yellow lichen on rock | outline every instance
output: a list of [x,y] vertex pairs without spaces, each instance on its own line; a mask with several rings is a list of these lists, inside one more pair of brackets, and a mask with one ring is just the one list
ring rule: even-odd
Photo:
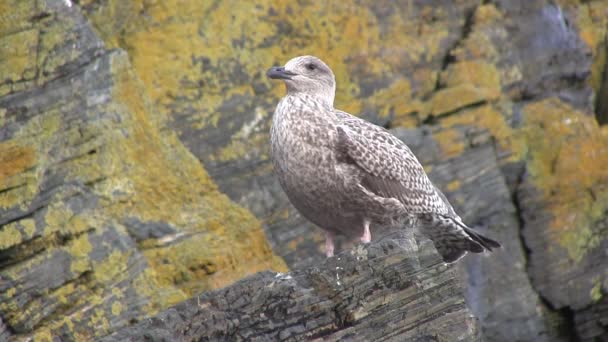
[[[15,30],[0,22],[0,81],[6,82],[0,89],[3,102],[0,118],[4,140],[0,144],[0,207],[6,222],[0,231],[0,251],[6,254],[0,276],[10,284],[0,296],[0,310],[5,324],[19,337],[84,339],[106,334],[119,324],[154,313],[195,293],[226,285],[249,274],[270,268],[279,271],[287,270],[283,261],[272,253],[260,224],[252,214],[236,205],[221,193],[199,162],[170,131],[161,132],[165,121],[150,99],[151,90],[143,86],[124,52],[105,49],[90,31],[77,6],[69,7],[63,2],[11,2],[17,8],[0,13],[4,20],[12,12],[17,18],[7,18]],[[163,225],[174,231],[139,242],[138,226]],[[183,275],[189,282],[166,281]],[[23,96],[18,91],[29,91],[36,83],[39,87]],[[201,272],[208,265],[216,265],[208,272]],[[181,78],[171,85],[181,88]],[[167,259],[173,267],[162,267]]]
[[0,251],[17,245],[22,242],[22,235],[17,226],[19,223],[12,223],[2,226],[2,230],[0,230]]
[[591,85],[596,92],[597,96],[607,96],[598,93],[600,89],[602,80],[604,76],[605,65],[608,61],[607,56],[606,42],[608,39],[608,3],[600,1],[580,5],[576,13],[576,22],[579,29],[579,34],[582,40],[588,45],[593,56],[593,64],[591,70],[591,74],[590,81]]
[[437,132],[433,132],[433,137],[438,143],[440,147],[442,154],[442,158],[448,159],[460,155],[466,148],[466,142],[463,136],[463,134],[456,129],[452,128],[442,129]]
[[485,100],[496,100],[501,94],[501,86],[499,73],[494,65],[484,60],[469,60],[451,64],[446,71],[442,72],[441,77],[441,81],[448,87],[457,86],[461,84],[469,84],[478,89],[487,96]]
[[534,184],[541,190],[545,200],[549,205],[553,218],[551,222],[552,239],[568,251],[571,258],[575,261],[580,261],[588,251],[597,246],[601,238],[592,231],[592,224],[601,217],[608,208],[608,167],[608,128],[599,127],[595,119],[556,99],[552,98],[527,105],[523,110],[525,121],[523,132],[528,148],[528,162],[530,175]]
[[[113,61],[118,81],[115,86],[115,95],[119,105],[127,105],[127,111],[133,115],[135,131],[132,136],[117,147],[116,155],[134,162],[123,176],[131,182],[133,191],[127,206],[116,208],[146,221],[158,221],[167,222],[182,228],[186,238],[177,240],[167,246],[160,245],[144,252],[150,263],[156,269],[160,286],[176,286],[191,295],[199,291],[225,285],[246,275],[269,267],[281,271],[286,269],[283,262],[272,254],[259,223],[250,213],[232,203],[225,195],[218,193],[215,185],[198,162],[173,135],[167,134],[163,137],[158,136],[156,123],[148,119],[153,107],[144,101],[143,88],[132,71],[123,64],[127,60],[120,56]],[[197,272],[207,264],[217,265],[218,273]],[[227,264],[224,259],[239,259],[241,263]],[[201,249],[201,244],[207,248]]]
[[[239,10],[234,12],[234,6],[227,2],[203,4],[188,1],[179,3],[167,2],[126,6],[110,0],[106,6],[90,13],[91,17],[106,41],[117,42],[128,51],[131,60],[154,102],[176,108],[175,97],[187,98],[189,108],[196,109],[198,113],[193,115],[193,126],[202,123],[211,124],[215,114],[224,101],[233,95],[253,93],[249,81],[238,87],[239,79],[229,81],[237,85],[221,90],[221,85],[231,78],[240,75],[247,77],[263,74],[270,65],[285,62],[290,58],[299,54],[317,54],[332,66],[339,84],[335,101],[342,109],[357,114],[362,111],[362,102],[356,98],[360,91],[352,78],[352,68],[363,70],[371,77],[390,75],[403,64],[403,53],[407,53],[412,62],[418,61],[423,54],[427,59],[435,58],[439,52],[437,48],[448,35],[447,29],[428,25],[419,27],[405,19],[401,13],[393,12],[389,20],[393,25],[385,25],[380,29],[375,15],[366,6],[352,6],[345,3],[310,3],[297,6],[298,15],[285,15],[296,10],[291,4],[280,1],[239,4]],[[270,44],[285,28],[305,32],[307,39],[295,37],[279,44]],[[120,29],[104,22],[99,13],[116,14],[124,25]],[[386,41],[400,41],[400,46],[387,50],[381,42]],[[370,103],[380,103],[382,94],[370,95]],[[424,41],[411,33],[422,30],[425,37]],[[145,20],[135,15],[136,10],[148,14]],[[430,82],[419,91],[426,92],[433,88]],[[402,88],[404,95],[409,96],[410,89]],[[123,12],[134,11],[130,17]],[[117,14],[117,8],[121,8],[123,13]],[[202,12],[202,17],[191,15]],[[132,18],[131,24],[124,18]],[[377,55],[383,58],[368,58]],[[272,84],[276,89],[282,86]],[[352,61],[345,65],[344,60]]]
[[4,36],[9,33],[22,31],[32,26],[31,22],[28,20],[35,14],[35,10],[37,6],[36,2],[31,1],[13,0],[5,0],[0,3],[0,36]]
[[477,88],[470,84],[460,84],[460,85],[439,90],[439,91],[435,93],[432,99],[429,103],[429,115],[438,116],[449,114],[465,107],[481,103],[488,100],[490,94],[485,90]]
[[406,127],[412,127],[417,125],[417,117],[410,114],[416,113],[421,111],[423,107],[422,103],[417,99],[411,98],[412,89],[409,81],[405,78],[401,78],[396,80],[387,87],[376,92],[371,97],[369,103],[373,104],[378,110],[377,114],[381,117],[387,117],[398,114],[398,125],[402,125]]
[[[0,39],[0,57],[6,60],[0,64],[0,80],[4,81],[8,80],[14,82],[22,80],[30,79],[36,74],[36,59],[30,57],[36,52],[38,41],[38,30],[31,29],[6,36]],[[0,95],[4,95],[2,92]]]
[[12,91],[21,90],[32,84],[31,79],[37,74],[37,60],[31,56],[36,56],[38,49],[39,32],[33,28],[32,19],[36,12],[37,3],[33,1],[7,0],[0,2],[0,96],[4,95]]
[[[510,108],[503,108],[499,110],[495,108],[500,106],[487,104],[475,108],[464,110],[457,114],[446,117],[441,120],[442,126],[446,127],[454,127],[465,126],[486,129],[495,137],[499,147],[505,151],[509,151],[510,155],[505,161],[516,161],[520,160],[525,150],[525,142],[521,137],[517,129],[513,129],[507,122],[502,112]],[[440,146],[445,146],[449,142],[439,139]]]
[[79,236],[75,239],[66,248],[72,257],[70,270],[75,274],[81,274],[87,271],[91,270],[91,263],[90,259],[89,254],[92,250],[92,246],[89,240],[89,234],[84,234]]

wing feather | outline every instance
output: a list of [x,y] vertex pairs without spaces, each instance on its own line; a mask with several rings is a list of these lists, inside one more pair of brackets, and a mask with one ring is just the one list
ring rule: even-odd
[[447,215],[452,212],[437,193],[436,188],[428,178],[422,166],[407,145],[383,128],[342,112],[341,117],[341,124],[337,126],[338,134],[338,149],[365,171],[366,175],[362,182],[363,186],[382,197],[399,199],[410,213],[434,213]]

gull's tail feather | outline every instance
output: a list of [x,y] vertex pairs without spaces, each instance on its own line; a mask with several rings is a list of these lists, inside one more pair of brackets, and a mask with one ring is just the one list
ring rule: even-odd
[[430,214],[420,216],[419,221],[421,225],[421,232],[432,240],[438,252],[446,263],[451,263],[456,261],[463,257],[467,252],[477,253],[481,253],[485,251],[490,251],[494,248],[499,248],[500,244],[493,240],[484,236],[463,224],[459,219],[440,215]]

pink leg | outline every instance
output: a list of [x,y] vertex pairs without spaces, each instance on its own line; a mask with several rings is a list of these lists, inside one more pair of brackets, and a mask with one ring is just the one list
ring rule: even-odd
[[364,243],[370,243],[371,241],[371,233],[369,228],[370,224],[370,221],[366,219],[365,221],[364,219],[364,230],[363,234],[360,239],[361,242]]
[[326,233],[325,249],[326,257],[332,257],[334,254],[334,250],[333,233],[331,233],[326,231],[325,233]]

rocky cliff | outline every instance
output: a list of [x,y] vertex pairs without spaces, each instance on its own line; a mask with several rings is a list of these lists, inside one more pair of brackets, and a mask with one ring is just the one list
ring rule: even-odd
[[[253,2],[80,0],[0,1],[0,336],[76,338],[105,335],[204,291],[220,288],[259,270],[293,271],[295,293],[308,289],[306,271],[322,262],[322,234],[293,211],[272,174],[267,143],[271,112],[284,90],[264,77],[265,69],[301,54],[315,54],[335,70],[338,84],[336,106],[388,128],[410,145],[429,173],[467,223],[476,226],[505,245],[502,250],[487,257],[469,256],[459,264],[467,303],[486,341],[593,341],[608,337],[608,130],[608,118],[608,0],[429,1],[291,2],[263,0]],[[227,291],[269,285],[273,275],[265,273],[200,298],[204,302]],[[180,304],[192,319],[208,312]],[[227,304],[210,304],[212,309],[226,313]]]
[[166,131],[159,125],[160,117],[124,51],[106,47],[77,5],[68,6],[66,1],[16,1],[2,4],[0,87],[0,160],[0,314],[5,334],[20,336],[56,337],[76,340],[105,334],[200,292],[228,284],[246,275],[267,269],[286,270],[284,263],[270,249],[259,221],[250,213],[222,194],[196,158],[183,146],[175,134]]

